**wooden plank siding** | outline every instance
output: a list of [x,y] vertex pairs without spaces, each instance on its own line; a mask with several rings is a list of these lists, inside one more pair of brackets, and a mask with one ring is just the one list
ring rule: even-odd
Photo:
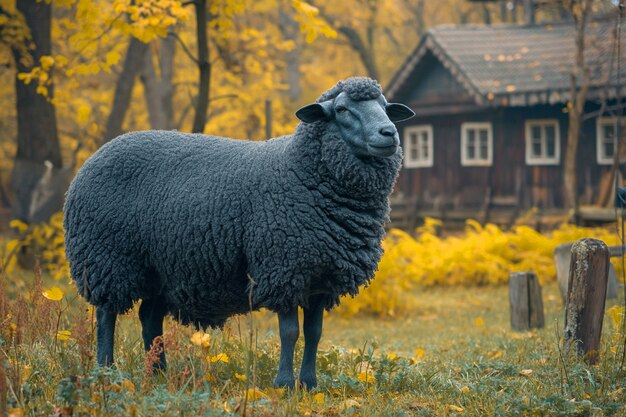
[[[489,188],[493,196],[511,196],[519,189],[520,209],[525,210],[535,207],[543,209],[558,209],[564,207],[563,180],[563,163],[567,142],[568,114],[564,113],[562,106],[505,107],[484,109],[471,112],[446,115],[418,116],[407,123],[399,124],[400,134],[404,145],[404,129],[409,126],[430,124],[433,128],[434,162],[432,167],[402,168],[397,188],[405,195],[417,196],[419,210],[478,210],[482,208]],[[596,120],[592,119],[584,122],[578,154],[578,186],[581,204],[593,204],[598,197],[598,186],[601,176],[609,172],[611,167],[597,164],[596,153]],[[525,134],[526,121],[536,119],[557,119],[559,124],[560,148],[560,165],[527,165],[525,158],[526,139]],[[470,167],[461,165],[460,145],[461,141],[461,125],[466,122],[491,122],[493,135],[493,162],[491,167]]]

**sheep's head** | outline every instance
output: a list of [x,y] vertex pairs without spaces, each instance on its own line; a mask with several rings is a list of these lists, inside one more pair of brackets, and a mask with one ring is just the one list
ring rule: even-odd
[[374,80],[367,78],[350,78],[327,91],[314,103],[303,107],[296,112],[296,116],[305,123],[324,121],[335,124],[343,139],[357,156],[389,157],[397,152],[399,145],[399,135],[393,122],[405,120],[416,114],[404,104],[388,103],[382,93],[380,85]]

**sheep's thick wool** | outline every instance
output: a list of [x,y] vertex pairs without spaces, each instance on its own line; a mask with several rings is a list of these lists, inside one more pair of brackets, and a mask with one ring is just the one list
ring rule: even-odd
[[[251,298],[253,310],[264,307],[274,311],[285,311],[299,305],[305,307],[309,294],[326,294],[326,309],[337,305],[341,295],[354,295],[373,278],[382,253],[381,244],[389,209],[388,200],[401,163],[401,151],[389,158],[357,158],[330,123],[320,121],[312,124],[301,123],[294,134],[262,142],[254,142],[170,131],[144,131],[125,134],[104,145],[82,167],[70,187],[65,204],[66,249],[72,276],[80,293],[91,303],[117,314],[129,310],[138,299],[161,296],[173,318],[200,326],[221,326],[228,317],[249,311]],[[370,99],[381,87],[371,80],[353,79],[340,83],[321,96],[327,100],[346,90],[352,98]]]

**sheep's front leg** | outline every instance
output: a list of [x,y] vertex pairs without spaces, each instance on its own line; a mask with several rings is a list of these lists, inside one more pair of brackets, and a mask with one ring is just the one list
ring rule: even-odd
[[301,384],[307,388],[311,389],[317,386],[316,373],[316,357],[318,345],[322,333],[323,315],[324,309],[323,296],[318,295],[310,298],[309,303],[309,307],[304,309],[304,320],[303,327],[305,342],[303,358],[299,378]]
[[107,311],[101,307],[96,307],[97,331],[97,360],[99,366],[111,366],[113,362],[114,334],[117,314]]
[[274,386],[278,388],[282,387],[293,388],[295,383],[293,368],[293,361],[295,346],[299,336],[298,308],[296,307],[284,313],[278,313],[279,329],[281,344],[281,349],[278,373],[274,381]]
[[[167,312],[164,301],[158,298],[143,299],[139,311],[139,316],[142,326],[142,334],[144,342],[144,347],[146,352],[151,349],[155,338],[163,335],[163,320]],[[165,353],[164,350],[162,340],[159,347],[160,351],[158,361],[153,364],[155,369],[165,369],[166,365]]]

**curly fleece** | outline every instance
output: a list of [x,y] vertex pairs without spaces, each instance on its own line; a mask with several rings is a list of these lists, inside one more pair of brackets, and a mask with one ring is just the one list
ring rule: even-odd
[[[73,279],[81,293],[90,303],[116,313],[126,312],[139,299],[158,298],[176,319],[199,326],[221,326],[229,316],[250,311],[249,296],[252,292],[252,309],[264,307],[274,311],[285,311],[298,305],[305,307],[310,294],[326,294],[326,309],[337,305],[342,294],[356,295],[360,287],[372,279],[382,252],[381,243],[388,214],[388,196],[394,184],[401,162],[401,151],[389,158],[359,158],[354,156],[332,123],[322,121],[309,124],[301,123],[294,134],[262,142],[254,142],[170,131],[130,132],[107,143],[84,164],[69,188],[65,205],[66,249]],[[334,97],[342,90],[355,92],[357,86],[367,87],[362,97],[368,98],[381,87],[370,79],[347,79],[321,96]]]

